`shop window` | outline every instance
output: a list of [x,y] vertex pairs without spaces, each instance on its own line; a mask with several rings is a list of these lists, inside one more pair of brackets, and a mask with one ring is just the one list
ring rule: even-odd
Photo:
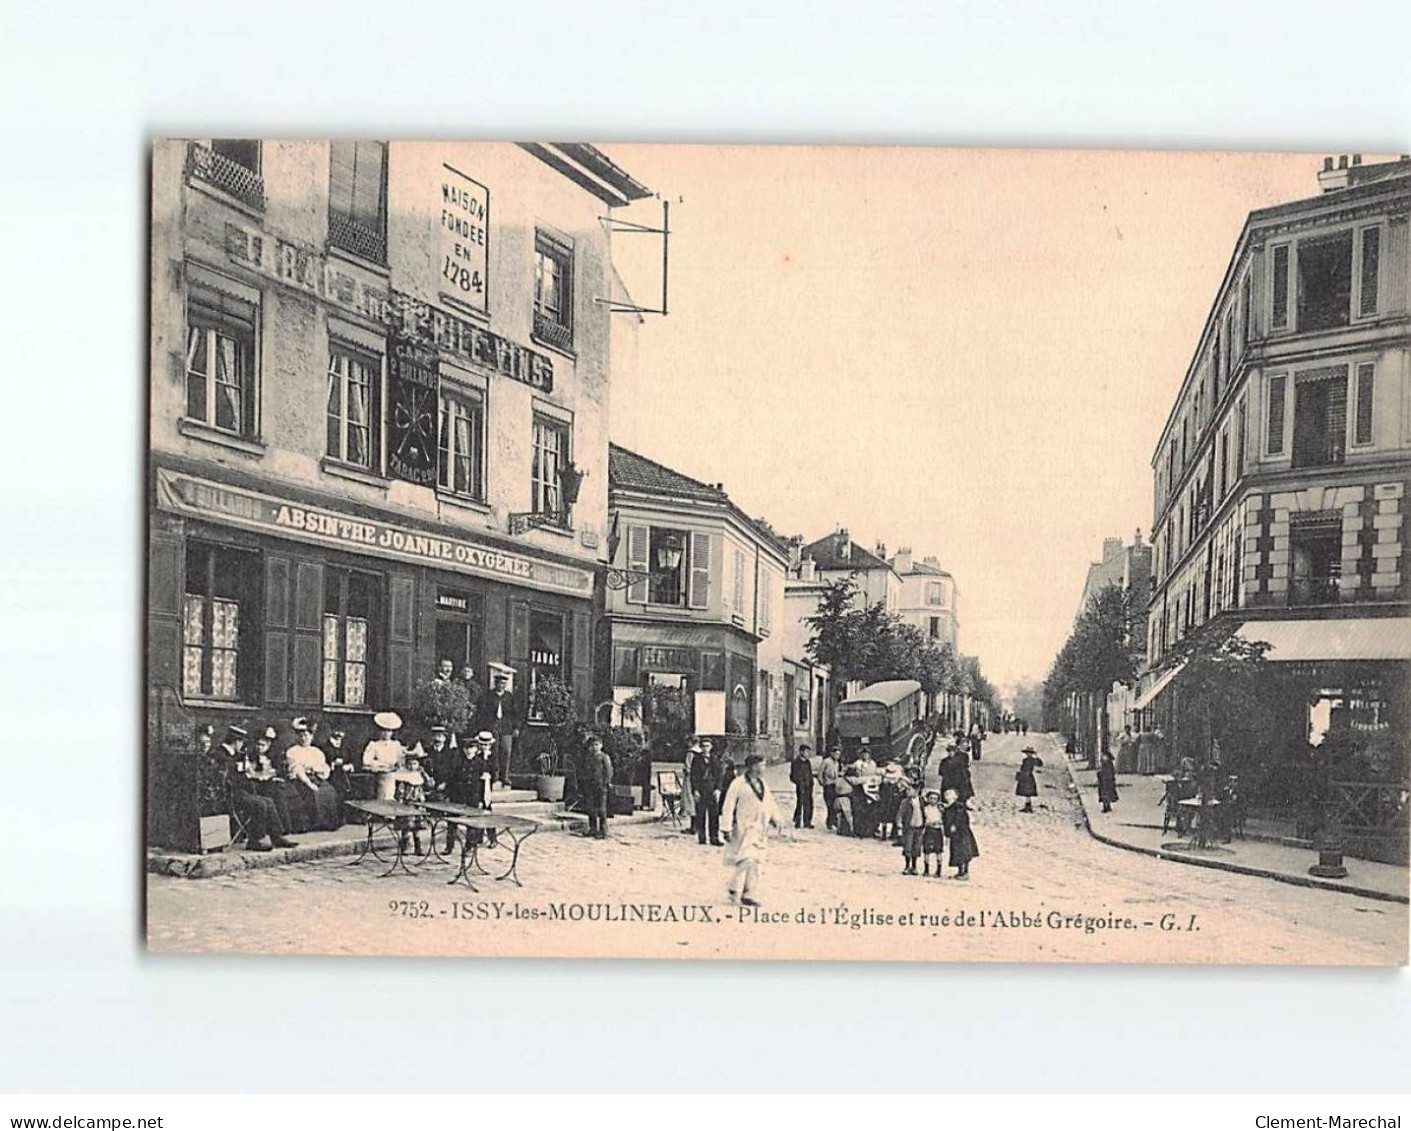
[[250,553],[192,542],[187,546],[184,602],[182,691],[184,698],[238,701],[250,679],[247,659],[256,655],[244,628],[256,604],[252,585],[260,573]]
[[1296,380],[1292,463],[1297,468],[1338,465],[1344,461],[1347,418],[1347,375],[1345,367],[1299,373]]
[[386,227],[387,143],[380,141],[333,141],[330,147],[329,244],[378,264],[386,265]]
[[809,695],[805,692],[801,692],[797,694],[796,717],[796,726],[800,728],[809,726],[809,710],[810,700]]
[[186,398],[186,418],[235,436],[251,438],[255,435],[256,341],[257,308],[250,303],[201,284],[192,283],[187,301]]
[[615,646],[613,654],[613,686],[618,687],[634,687],[638,685],[640,678],[637,649],[624,646]]
[[533,337],[562,349],[571,349],[573,325],[572,309],[573,250],[570,242],[536,230],[535,243],[534,297]]
[[529,622],[529,694],[528,715],[531,720],[542,720],[542,713],[536,701],[536,692],[541,681],[549,675],[564,680],[564,617],[559,613],[531,610]]
[[1365,363],[1357,366],[1355,420],[1353,442],[1358,445],[1371,445],[1373,438],[1373,419],[1375,379],[1375,364]]
[[478,500],[484,499],[483,443],[484,431],[484,407],[479,395],[443,390],[440,397],[438,485],[444,491]]
[[372,575],[330,568],[326,574],[323,625],[323,701],[328,704],[356,707],[367,706],[371,691],[370,667],[374,646],[372,636],[376,618],[378,578]]
[[338,343],[330,345],[328,369],[326,424],[326,453],[330,459],[368,470],[380,471],[380,360]]
[[1341,517],[1320,515],[1315,517],[1296,516],[1290,531],[1290,542],[1292,573],[1289,591],[1289,604],[1294,605],[1334,604],[1339,598],[1339,581],[1341,573]]
[[701,687],[702,691],[723,692],[726,688],[726,655],[722,652],[702,652],[700,657],[701,667]]
[[562,473],[571,460],[569,428],[565,423],[536,414],[533,421],[533,441],[531,507],[534,513],[554,516],[560,526],[568,527],[567,507],[563,497]]
[[1297,268],[1297,299],[1296,328],[1301,332],[1327,329],[1349,325],[1351,311],[1353,238],[1349,231],[1325,237],[1303,241],[1298,245]]

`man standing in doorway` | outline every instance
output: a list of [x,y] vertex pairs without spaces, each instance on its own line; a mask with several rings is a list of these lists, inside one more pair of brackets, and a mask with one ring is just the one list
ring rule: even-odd
[[791,764],[790,775],[796,791],[796,803],[794,815],[794,828],[812,828],[813,816],[814,770],[810,759],[811,749],[806,743],[799,747],[797,755]]
[[480,714],[481,731],[489,731],[494,737],[494,764],[492,768],[492,776],[498,780],[502,788],[508,788],[509,778],[515,743],[519,734],[519,707],[516,696],[510,691],[506,675],[499,671],[494,677],[492,689],[484,698]]

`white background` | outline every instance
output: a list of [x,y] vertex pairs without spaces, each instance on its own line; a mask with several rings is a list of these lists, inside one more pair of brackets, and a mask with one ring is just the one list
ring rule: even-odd
[[0,213],[6,487],[1,498],[0,681],[6,712],[0,767],[0,1090],[306,1090],[928,1088],[979,1090],[1411,1090],[1411,982],[1404,971],[1245,969],[590,964],[397,960],[151,959],[140,951],[138,798],[145,335],[145,144],[159,134],[424,136],[600,140],[798,140],[1404,152],[1411,148],[1411,4],[1276,5],[1077,3],[918,4],[602,3],[247,3],[205,8],[169,1],[142,5],[9,2],[0,15]]

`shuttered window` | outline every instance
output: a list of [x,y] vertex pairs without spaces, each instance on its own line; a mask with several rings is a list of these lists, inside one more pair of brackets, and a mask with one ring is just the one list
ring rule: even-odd
[[703,609],[707,607],[709,600],[709,584],[711,564],[710,539],[708,534],[694,531],[691,536],[690,559],[689,604],[691,608]]
[[387,144],[381,141],[334,141],[330,150],[329,239],[331,244],[380,264],[386,263],[386,194]]
[[637,575],[628,587],[626,600],[630,603],[646,604],[649,590],[649,527],[640,525],[629,525],[627,531],[628,569]]
[[745,583],[744,570],[745,566],[743,550],[734,549],[732,559],[733,572],[732,587],[732,609],[738,615],[743,617],[745,606]]
[[1287,378],[1284,374],[1269,377],[1268,384],[1267,437],[1266,452],[1270,455],[1281,455],[1284,450],[1284,432],[1285,402]]
[[1373,426],[1375,367],[1373,363],[1364,363],[1357,366],[1356,399],[1354,433],[1354,443],[1360,445],[1372,444]]
[[1271,312],[1270,327],[1276,329],[1286,328],[1288,323],[1289,245],[1282,245],[1272,249]]
[[1378,309],[1380,229],[1376,228],[1367,228],[1361,232],[1360,293],[1358,308],[1360,316],[1374,315]]

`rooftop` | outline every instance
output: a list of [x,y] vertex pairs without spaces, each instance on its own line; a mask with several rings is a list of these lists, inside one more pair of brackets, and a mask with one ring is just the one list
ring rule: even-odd
[[846,529],[828,535],[804,546],[801,552],[815,561],[819,570],[878,570],[892,569],[886,560],[871,552],[851,540]]

